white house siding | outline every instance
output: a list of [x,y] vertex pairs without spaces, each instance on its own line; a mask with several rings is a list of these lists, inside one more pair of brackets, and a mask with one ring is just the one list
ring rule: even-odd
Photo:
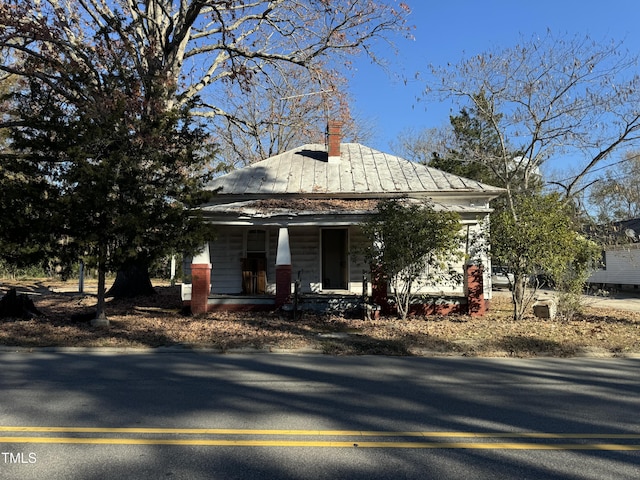
[[320,292],[321,288],[320,277],[319,228],[315,227],[289,227],[289,237],[292,267],[292,281],[296,281],[300,277],[301,283],[300,287],[302,293]]
[[244,233],[242,228],[234,227],[221,227],[217,230],[215,239],[209,243],[212,268],[211,277],[211,292],[214,294],[236,294],[242,292],[241,259],[243,255],[244,241]]
[[248,230],[258,228],[266,231],[267,238],[266,253],[267,281],[266,289],[268,294],[275,294],[275,262],[278,238],[278,228],[242,227],[223,226],[218,229],[215,240],[209,242],[212,268],[211,277],[211,293],[216,294],[238,294],[242,292],[242,273],[241,269],[242,259],[246,254],[246,234]]
[[[301,293],[322,293],[320,254],[320,227],[290,227],[289,232],[292,261],[292,281],[296,280],[300,271],[301,287]],[[350,226],[348,230],[349,251],[348,292],[355,294],[362,294],[363,273],[366,272],[370,285],[370,267],[364,257],[364,250],[367,240],[359,226]],[[460,258],[452,260],[450,264],[455,271],[461,274],[461,283],[452,285],[439,285],[435,286],[424,283],[413,293],[420,294],[451,295],[458,296],[465,294],[463,279],[465,259],[470,255],[475,261],[482,263],[485,267],[484,286],[485,298],[490,298],[491,294],[490,285],[490,265],[489,260],[484,253],[479,256],[472,251],[466,253],[466,241],[461,246],[464,255]],[[469,233],[472,238],[475,233],[480,233],[482,227],[478,224],[469,224]],[[468,225],[464,224],[462,232],[466,233]]]
[[[452,257],[445,267],[446,271],[450,268],[459,275],[460,283],[452,282],[438,282],[434,284],[433,277],[440,278],[436,270],[431,269],[425,271],[423,275],[416,279],[412,288],[412,293],[416,295],[433,295],[460,296],[464,295],[464,286],[463,277],[465,260],[464,256],[460,258]],[[461,248],[465,248],[464,244]],[[464,229],[466,232],[466,225]]]
[[460,274],[460,283],[450,282],[439,283],[434,286],[433,281],[428,281],[429,276],[427,272],[421,278],[417,280],[413,291],[415,294],[438,295],[451,295],[460,296],[464,294],[464,285],[463,281],[464,265],[464,260],[452,259],[448,265],[458,274]]
[[[244,255],[246,232],[251,228],[245,227],[224,226],[219,228],[215,239],[209,243],[212,268],[211,281],[211,293],[216,294],[239,294],[242,290],[241,260]],[[322,293],[321,277],[320,244],[321,228],[316,226],[289,226],[289,232],[292,261],[292,283],[296,280],[300,272],[301,284],[301,293]],[[348,228],[349,256],[348,293],[362,294],[363,273],[366,272],[370,288],[369,266],[364,257],[364,250],[367,240],[360,227],[353,225]],[[278,239],[278,227],[265,227],[267,234],[267,293],[275,294],[275,262]],[[435,287],[424,284],[417,289],[416,294],[464,295],[463,283],[453,286],[442,285]],[[630,262],[629,252],[621,252],[627,255],[618,263],[622,266],[627,266],[633,263],[638,266],[635,283],[640,285],[640,249],[633,252],[637,257],[634,262]],[[485,266],[485,298],[491,298],[488,259],[482,258],[482,262]],[[452,265],[457,272],[463,273],[464,259],[452,261]],[[622,281],[616,280],[591,280],[601,283],[633,283],[630,279]],[[615,260],[612,256],[611,265],[606,272],[595,273],[611,273],[615,266]],[[480,225],[470,225],[470,232],[479,231]],[[186,261],[184,266],[186,275],[190,270],[190,262]]]
[[366,272],[370,291],[370,267],[369,263],[365,261],[364,250],[368,241],[363,233],[361,228],[354,226],[349,229],[349,279],[350,291],[362,295],[363,274]]
[[[461,256],[458,258],[452,257],[446,268],[451,267],[456,273],[460,274],[460,282],[446,282],[438,283],[434,285],[433,281],[429,281],[429,273],[427,272],[416,280],[412,290],[415,295],[430,295],[461,296],[465,295],[464,274],[466,262],[470,260],[475,264],[480,264],[484,266],[483,275],[483,289],[486,300],[491,298],[490,277],[490,260],[486,254],[486,236],[482,236],[483,232],[483,224],[479,223],[463,223],[461,231],[463,240],[460,247]],[[467,244],[467,234],[469,239]],[[484,241],[485,245],[481,245]]]
[[289,247],[291,250],[291,280],[295,281],[300,277],[300,289],[302,293],[319,292],[321,288],[320,279],[320,243],[318,239],[318,227],[289,227]]
[[[299,227],[291,226],[289,232],[292,266],[292,281],[296,280],[300,273],[301,287],[301,293],[322,293],[320,246],[321,227]],[[365,264],[361,248],[366,240],[359,227],[351,226],[348,230],[348,292],[356,294],[362,294],[363,270],[368,270],[368,266]]]
[[606,251],[606,268],[597,270],[591,275],[588,281],[590,283],[618,286],[636,286],[640,285],[640,247],[637,245],[629,245],[631,246],[612,249]]
[[[484,298],[488,300],[492,299],[491,274],[491,259],[489,255],[490,251],[490,245],[489,243],[490,233],[489,214],[477,217],[478,223],[468,224],[468,231],[464,232],[468,238],[468,252],[467,249],[467,242],[465,242],[465,252],[470,263],[483,266],[483,288]],[[467,226],[462,227],[466,230]]]
[[[241,260],[244,255],[247,227],[239,227],[225,226],[218,229],[215,240],[209,242],[212,269],[211,276],[211,294],[239,294],[242,290]],[[289,232],[292,261],[292,281],[296,280],[300,271],[302,293],[320,293],[322,289],[320,270],[320,227],[289,227]],[[361,295],[363,270],[369,270],[364,260],[361,248],[366,240],[358,227],[349,227],[349,292]],[[267,228],[267,293],[275,294],[275,262],[278,239],[278,228]],[[190,271],[190,258],[184,264],[185,273],[188,275]]]
[[[320,249],[320,227],[289,227],[289,233],[292,263],[292,281],[296,280],[300,273],[301,285],[301,293],[322,293]],[[355,294],[362,294],[363,275],[366,271],[369,284],[370,282],[369,274],[370,268],[364,257],[364,250],[367,240],[358,226],[350,226],[348,230],[349,253],[348,292]],[[415,293],[432,293],[454,295],[462,295],[464,291],[463,283],[450,287],[431,287],[424,285]],[[452,261],[452,267],[462,274],[464,259]],[[270,274],[269,281],[273,278]]]

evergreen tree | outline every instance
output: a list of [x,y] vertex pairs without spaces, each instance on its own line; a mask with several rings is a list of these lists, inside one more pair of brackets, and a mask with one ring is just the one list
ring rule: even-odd
[[[58,194],[58,186],[48,181],[50,173],[47,163],[33,162],[16,149],[11,139],[11,128],[1,128],[0,133],[0,217],[2,224],[0,231],[0,265],[11,271],[44,262],[48,257],[58,238],[53,227],[58,223],[55,217],[54,204]],[[15,97],[21,86],[15,76],[7,75],[0,78],[0,104],[2,115],[2,124],[7,125],[18,125],[15,113]]]
[[160,95],[145,87],[149,80],[141,78],[130,67],[131,57],[107,38],[98,38],[90,62],[82,63],[62,57],[59,62],[65,62],[66,87],[64,96],[51,85],[32,79],[15,97],[15,117],[21,119],[21,127],[12,129],[12,146],[32,168],[46,168],[45,182],[59,190],[56,206],[60,220],[55,229],[61,238],[60,253],[68,258],[83,257],[87,264],[95,266],[99,274],[97,324],[107,323],[104,306],[106,272],[124,269],[132,263],[146,269],[152,261],[171,252],[191,250],[202,244],[207,236],[206,228],[199,217],[190,208],[202,203],[207,198],[203,188],[207,175],[202,170],[208,152],[205,130],[195,124],[189,114],[190,104],[167,110]]
[[503,183],[494,172],[495,165],[498,158],[499,139],[495,135],[475,109],[463,108],[457,116],[450,116],[450,122],[454,135],[454,145],[443,155],[434,152],[429,165],[444,171],[492,185],[499,186]]
[[450,117],[450,123],[453,134],[452,142],[443,154],[433,153],[429,166],[495,186],[506,188],[514,194],[538,191],[542,187],[541,177],[536,169],[532,172],[527,171],[528,162],[524,155],[523,151],[502,137],[496,129],[496,123],[500,122],[503,115],[495,110],[482,91],[473,96],[473,101],[470,107],[463,107],[458,115]]

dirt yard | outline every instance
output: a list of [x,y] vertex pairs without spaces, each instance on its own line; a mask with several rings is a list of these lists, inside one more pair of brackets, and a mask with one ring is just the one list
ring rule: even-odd
[[94,328],[89,323],[95,303],[95,284],[87,282],[84,294],[79,294],[77,282],[61,282],[52,280],[12,281],[1,280],[0,294],[13,287],[30,296],[41,315],[29,320],[0,319],[0,344],[6,347],[114,347],[118,349],[159,347],[204,348],[225,352],[241,350],[321,352],[336,355],[376,354],[393,355],[417,355],[514,356],[519,357],[552,356],[564,357],[585,355],[606,357],[640,355],[640,313],[606,308],[587,307],[585,314],[570,321],[561,319],[543,320],[532,316],[518,323],[511,319],[509,297],[505,293],[495,295],[489,314],[483,317],[454,316],[413,318],[403,321],[393,318],[374,320],[349,319],[336,316],[305,315],[294,321],[286,314],[210,314],[193,317],[182,312],[178,286],[156,285],[157,295],[129,300],[110,300],[107,304],[107,312],[110,322],[109,328]]

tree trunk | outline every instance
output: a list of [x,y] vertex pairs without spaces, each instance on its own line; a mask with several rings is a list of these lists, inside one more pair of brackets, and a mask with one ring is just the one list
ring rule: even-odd
[[16,289],[12,287],[0,300],[0,318],[31,319],[41,314],[36,308],[30,298],[25,294],[18,295]]
[[522,285],[519,276],[515,276],[514,283],[512,289],[513,311],[513,319],[517,321],[521,319],[521,315],[524,293]]
[[514,282],[512,292],[512,294],[514,313],[513,317],[515,321],[523,319],[523,318],[528,307],[531,303],[535,293],[535,289],[532,291],[527,289],[527,282],[528,276],[520,274],[515,274]]
[[106,272],[103,264],[98,264],[98,276],[97,299],[96,314],[95,318],[91,322],[91,326],[101,326],[101,327],[109,325],[109,321],[106,316],[105,307],[105,292]]
[[410,309],[411,299],[411,286],[410,282],[403,279],[394,278],[392,282],[392,290],[395,296],[397,311],[397,316],[404,321],[407,317]]
[[147,265],[140,263],[130,263],[117,272],[116,280],[107,293],[107,296],[118,298],[130,298],[138,296],[148,296],[156,293],[152,286]]

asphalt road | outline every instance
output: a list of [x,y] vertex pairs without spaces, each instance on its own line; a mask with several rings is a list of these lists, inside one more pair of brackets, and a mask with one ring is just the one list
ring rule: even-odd
[[74,353],[37,351],[20,353],[0,352],[0,478],[23,479],[161,479],[432,479],[634,479],[640,477],[640,359],[507,359],[344,357],[264,354],[218,355],[203,353]]

